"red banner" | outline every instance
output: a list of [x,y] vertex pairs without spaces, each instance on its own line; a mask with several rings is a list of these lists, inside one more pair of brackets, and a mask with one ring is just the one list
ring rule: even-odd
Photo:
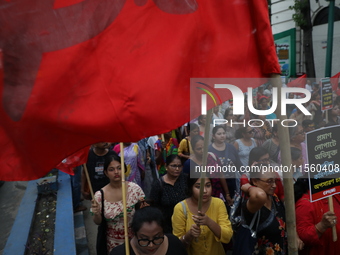
[[190,77],[263,77],[271,73],[280,73],[269,20],[266,0],[229,1],[191,0],[186,1],[142,0],[73,0],[70,5],[64,1],[11,0],[0,2],[0,46],[3,55],[0,72],[1,101],[0,118],[1,171],[0,179],[9,181],[34,179],[42,176],[66,157],[83,147],[98,142],[132,142],[148,136],[163,133],[179,126],[190,119],[189,98]]
[[337,91],[339,88],[338,89],[340,74],[340,72],[335,75],[331,77],[332,89],[333,91]]
[[307,75],[305,74],[300,77],[292,81],[287,84],[287,87],[292,87],[305,88],[306,83],[306,79]]
[[56,167],[58,169],[62,171],[71,175],[74,175],[74,168],[81,165],[86,164],[90,147],[91,146],[86,146],[86,147],[69,156],[60,162]]

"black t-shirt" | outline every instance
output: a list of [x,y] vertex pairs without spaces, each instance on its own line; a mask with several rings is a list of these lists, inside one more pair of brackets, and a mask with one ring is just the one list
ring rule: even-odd
[[169,184],[164,182],[163,177],[159,179],[155,179],[152,184],[150,195],[150,199],[154,201],[155,205],[162,211],[165,220],[164,233],[172,233],[172,224],[171,219],[175,205],[186,198],[187,181],[187,177],[182,173],[177,179],[174,185]]
[[110,182],[108,178],[104,173],[104,167],[105,157],[108,155],[112,155],[117,153],[115,151],[109,150],[107,154],[103,156],[99,156],[94,153],[92,147],[89,152],[88,159],[86,164],[94,193],[99,190]]
[[[168,238],[168,249],[165,255],[187,255],[186,249],[185,248],[181,241],[178,238],[172,234],[165,234]],[[125,243],[116,247],[111,250],[110,255],[125,255],[126,253],[125,247]],[[130,255],[135,255],[135,254],[131,246],[129,243]]]
[[[254,226],[251,228],[256,231],[257,236],[258,244],[255,248],[256,254],[263,255],[268,254],[266,249],[274,249],[272,254],[276,255],[283,254],[287,254],[287,239],[286,234],[285,213],[285,209],[283,204],[275,194],[272,198],[272,209],[270,210],[264,206],[260,209],[260,217],[258,226],[257,224],[257,218],[255,219]],[[242,209],[246,223],[249,226],[255,214],[251,213],[247,208],[246,204],[248,200],[245,200],[242,205]]]

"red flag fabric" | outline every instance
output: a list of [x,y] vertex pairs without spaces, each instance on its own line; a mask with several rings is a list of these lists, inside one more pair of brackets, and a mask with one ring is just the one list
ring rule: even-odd
[[287,84],[287,87],[294,87],[305,88],[307,75],[305,74],[296,79],[292,81]]
[[56,168],[68,174],[73,175],[74,175],[74,168],[78,166],[82,165],[87,162],[88,155],[90,147],[91,146],[87,146],[82,149],[74,153],[63,160],[56,166]]
[[338,89],[339,80],[340,76],[340,72],[335,75],[331,77],[332,90],[335,91],[339,90]]
[[119,142],[132,142],[148,136],[166,132],[190,120],[189,87],[191,77],[262,77],[272,73],[280,73],[268,16],[267,0],[230,0],[226,1],[208,0],[148,0],[73,0],[67,3],[63,0],[9,0],[0,2],[0,47],[3,55],[0,73],[1,98],[0,119],[1,170],[0,179],[9,181],[34,179],[42,176],[66,157],[83,147],[100,141]]

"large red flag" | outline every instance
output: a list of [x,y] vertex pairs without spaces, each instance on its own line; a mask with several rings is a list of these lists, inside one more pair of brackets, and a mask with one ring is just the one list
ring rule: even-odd
[[1,171],[0,180],[28,180],[40,177],[69,155],[83,147],[100,141],[121,142],[136,141],[144,137],[165,132],[181,125],[189,120],[189,86],[191,77],[262,77],[272,73],[280,73],[268,16],[266,0],[230,0],[226,1],[208,0],[118,0],[114,1],[104,0],[1,0],[0,5],[0,48],[2,52],[2,60],[0,72],[1,99],[0,118]]

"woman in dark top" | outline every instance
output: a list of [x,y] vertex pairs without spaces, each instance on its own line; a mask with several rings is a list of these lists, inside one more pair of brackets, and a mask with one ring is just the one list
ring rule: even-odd
[[[186,161],[184,165],[183,171],[186,175],[190,175],[190,171],[193,173],[197,172],[196,169],[201,167],[203,163],[203,154],[204,138],[199,135],[193,137],[191,142],[192,146],[192,150],[193,152],[190,156],[189,160]],[[212,192],[212,196],[215,197],[221,198],[227,201],[227,204],[232,205],[233,202],[230,196],[229,190],[225,178],[220,178],[219,179],[220,175],[214,176],[214,174],[211,174]],[[213,154],[209,152],[207,159],[207,166],[212,166],[221,165],[220,160]],[[190,176],[193,177],[193,175]]]
[[254,166],[259,170],[250,173],[250,183],[242,185],[241,190],[249,196],[247,198],[242,206],[243,214],[248,227],[255,216],[255,223],[252,229],[256,231],[257,243],[254,248],[254,254],[265,255],[265,254],[282,255],[287,254],[287,242],[285,218],[285,209],[283,204],[274,193],[276,186],[276,180],[277,176],[274,171],[263,171],[264,165],[258,164]]
[[[172,234],[164,234],[164,219],[162,213],[159,209],[152,207],[149,206],[136,210],[131,226],[134,236],[129,242],[129,246],[130,254],[133,255],[137,254],[142,255],[151,255],[155,254],[170,255],[186,255],[187,253],[185,248],[181,241],[177,237]],[[111,251],[110,255],[126,255],[125,243],[121,245],[116,247]]]
[[186,178],[182,172],[182,165],[180,157],[177,155],[171,155],[166,158],[166,174],[159,179],[155,179],[153,182],[150,194],[150,198],[161,210],[165,218],[165,222],[164,233],[172,233],[172,226],[171,219],[173,212],[174,206],[179,202],[185,199],[186,195],[187,183]]
[[[214,154],[220,161],[222,166],[226,166],[232,168],[236,167],[236,170],[239,170],[242,165],[237,151],[234,146],[226,142],[226,129],[222,126],[215,126],[212,131],[212,144],[209,144],[208,151]],[[240,189],[239,181],[240,175],[238,171],[225,172],[225,176],[230,194],[230,197],[233,198],[235,191]]]

